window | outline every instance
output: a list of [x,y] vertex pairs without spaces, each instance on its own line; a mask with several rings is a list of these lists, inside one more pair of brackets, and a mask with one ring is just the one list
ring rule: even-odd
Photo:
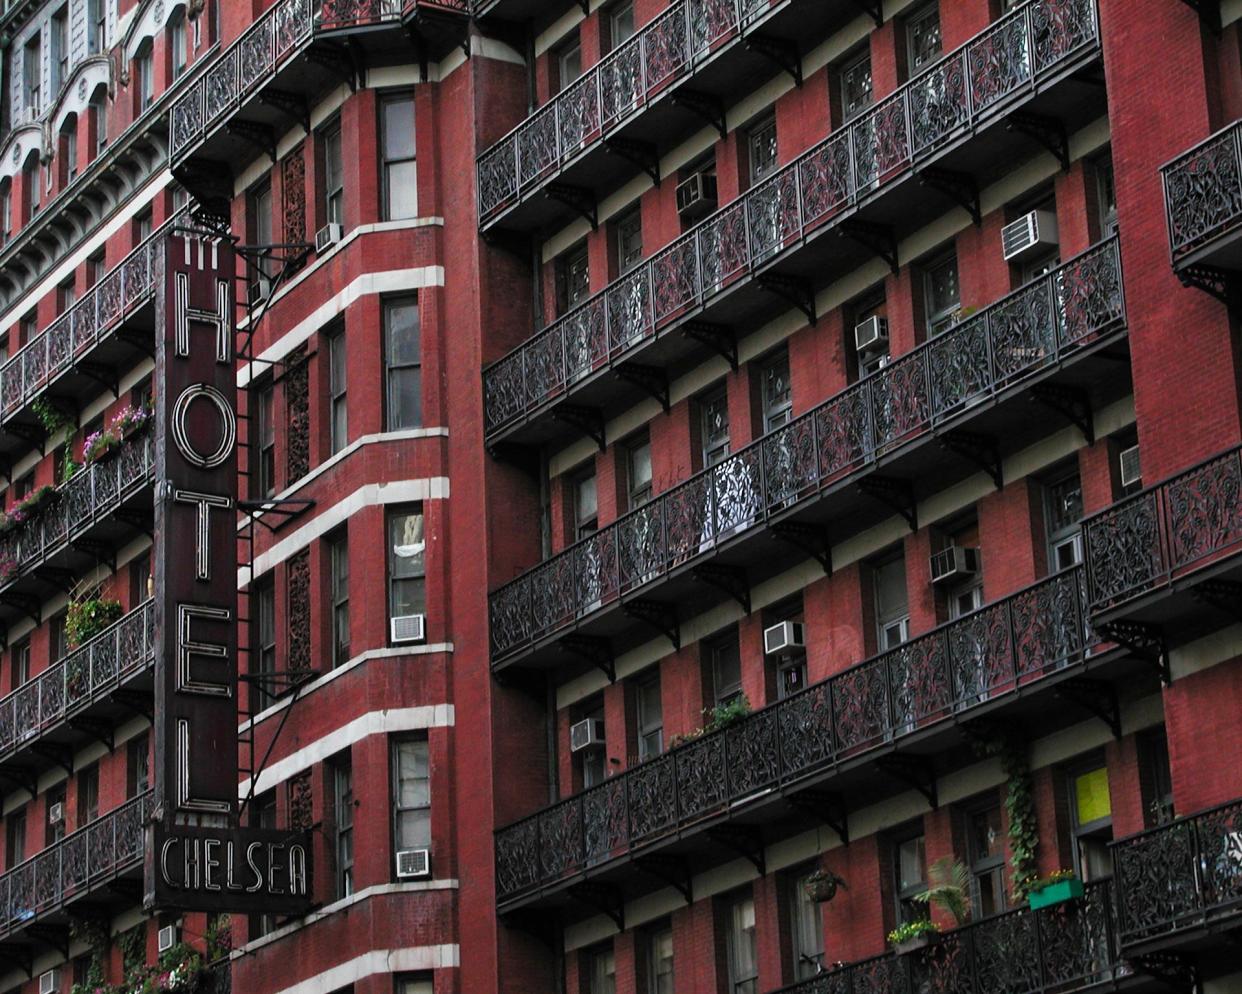
[[885,651],[897,646],[909,639],[909,615],[904,558],[900,557],[876,567],[874,574],[874,591],[879,651]]
[[559,77],[559,89],[563,91],[582,75],[582,68],[581,45],[576,37],[572,42],[560,50],[556,55]]
[[960,292],[956,257],[951,255],[928,266],[923,273],[926,331],[929,338],[940,334],[952,326],[957,320],[960,309]]
[[[265,181],[247,192],[247,213],[249,224],[249,236],[252,244],[256,246],[267,246],[273,244],[273,203],[270,182]],[[250,300],[255,301],[269,296],[272,290],[273,262],[265,256],[260,256],[255,263],[257,271],[248,269],[248,275],[258,275],[250,289]]]
[[153,216],[152,209],[149,207],[135,215],[134,224],[134,235],[136,243],[140,243],[149,239],[153,231]]
[[383,163],[383,187],[384,205],[383,220],[394,220],[417,217],[417,181],[416,171],[414,97],[412,92],[384,97],[381,102],[381,120]]
[[324,171],[324,205],[323,216],[326,223],[343,224],[344,216],[343,206],[344,184],[341,132],[340,122],[336,121],[327,127],[322,133],[321,142]]
[[62,611],[52,617],[49,623],[49,662],[57,662],[64,657],[68,650],[66,629],[67,611]]
[[615,994],[616,985],[615,970],[615,959],[612,947],[611,945],[588,953],[588,966],[589,994]]
[[102,278],[105,272],[105,256],[102,250],[87,259],[86,265],[87,289],[92,288],[98,284]]
[[1175,818],[1169,753],[1166,733],[1163,725],[1139,734],[1137,743],[1140,773],[1140,784],[1144,805],[1144,823],[1147,828],[1168,823]]
[[6,245],[12,233],[12,196],[11,183],[6,181],[0,191],[0,245]]
[[645,438],[625,446],[627,481],[627,510],[634,510],[650,500],[653,493],[651,448],[649,439]]
[[392,747],[394,843],[397,851],[417,849],[429,849],[431,845],[430,805],[431,805],[428,745],[427,740],[406,740],[394,742]]
[[76,179],[78,172],[77,149],[77,118],[71,116],[63,131],[60,152],[62,159],[62,182],[65,186]]
[[1111,811],[1111,800],[1107,770],[1102,761],[1071,771],[1069,779],[1072,832],[1075,867],[1080,878],[1085,881],[1096,880],[1111,874],[1111,862],[1109,844],[1113,838]]
[[[19,348],[33,340],[37,333],[38,328],[37,321],[37,312],[33,310],[22,317],[19,326]],[[29,481],[30,487],[21,496],[25,496],[33,487],[33,471],[23,479]],[[102,417],[100,421],[102,427]]]
[[990,802],[966,813],[968,862],[972,878],[972,902],[975,918],[990,916],[1004,910],[1006,905],[1004,877],[1005,843],[1000,805]]
[[1048,540],[1048,564],[1050,573],[1055,573],[1076,565],[1082,561],[1082,552],[1080,523],[1083,513],[1083,499],[1081,481],[1077,471],[1072,471],[1048,483],[1044,489],[1045,522]]
[[574,485],[575,538],[581,539],[595,533],[598,527],[597,492],[596,476],[593,471],[576,479]]
[[[774,657],[777,699],[781,700],[796,693],[806,686],[806,654],[804,648],[791,647],[782,651]],[[764,628],[786,621],[802,622],[803,616],[801,599],[799,598],[766,612],[763,621]]]
[[261,499],[271,498],[276,492],[275,474],[276,470],[275,443],[276,434],[274,413],[275,395],[274,386],[269,380],[256,389],[256,445],[254,449],[255,465],[253,469],[256,496]]
[[31,650],[31,643],[28,637],[15,645],[12,651],[12,680],[11,689],[16,689],[27,683],[30,678]]
[[[254,596],[256,600],[254,620],[255,632],[254,651],[251,661],[252,672],[257,678],[272,674],[276,671],[276,648],[275,585],[271,576],[267,576],[257,584]],[[259,700],[262,704],[271,701],[273,684],[261,679],[255,685]]]
[[66,784],[63,782],[48,790],[46,797],[45,845],[52,845],[64,838],[66,833],[65,802],[67,793]]
[[409,976],[398,976],[395,982],[395,994],[433,994],[433,980]]
[[700,403],[702,457],[703,469],[713,466],[725,459],[729,453],[730,428],[726,388],[721,388],[705,396]]
[[96,157],[107,147],[108,139],[107,118],[105,96],[102,88],[91,101],[90,107],[91,123],[95,134],[94,153]]
[[763,414],[763,429],[765,433],[773,431],[787,423],[791,419],[792,405],[789,358],[787,351],[782,350],[779,354],[765,362],[761,367]]
[[24,103],[27,110],[27,122],[32,121],[40,114],[42,106],[41,75],[41,48],[40,37],[37,33],[26,45],[23,54]]
[[417,296],[412,295],[384,300],[384,317],[387,395],[386,400],[386,431],[422,427],[420,312]]
[[391,511],[388,520],[389,542],[388,573],[389,593],[389,618],[423,614],[425,610],[425,557],[424,520],[421,509]]
[[335,820],[333,845],[336,867],[336,895],[338,899],[350,896],[354,891],[353,862],[353,825],[355,802],[352,781],[352,767],[350,754],[348,749],[331,760]]
[[634,208],[623,216],[616,224],[617,254],[617,262],[620,274],[623,275],[633,269],[642,261],[643,255],[641,212],[639,208]]
[[6,819],[6,867],[12,867],[26,860],[26,813],[24,807],[11,812]]
[[330,555],[332,612],[333,666],[339,666],[350,659],[349,575],[349,557],[347,533],[343,530],[330,539]]
[[[601,743],[578,751],[575,755],[580,758],[583,790],[603,782],[605,778],[605,749]],[[585,708],[580,719],[599,723],[603,728],[605,717],[602,703],[598,698]],[[605,728],[601,738],[606,738],[606,726]]]
[[58,316],[64,314],[72,307],[76,300],[76,290],[73,278],[72,277],[57,286],[57,310]]
[[51,64],[53,76],[51,82],[51,94],[57,94],[68,78],[70,50],[68,34],[68,6],[62,8],[53,15],[51,22]]
[[873,98],[872,65],[869,51],[865,50],[844,64],[840,72],[840,83],[842,106],[842,119],[847,122],[860,114],[871,106]]
[[348,444],[347,367],[347,346],[344,328],[338,328],[328,336],[329,382],[329,404],[330,450],[332,454],[339,452]]
[[1116,233],[1118,225],[1115,179],[1111,157],[1106,157],[1094,163],[1097,189],[1097,204],[1102,238]]
[[642,761],[661,755],[663,749],[662,711],[661,690],[658,670],[654,674],[638,682],[635,689],[636,719],[637,723],[638,759]]
[[129,593],[131,609],[145,601],[150,596],[149,587],[152,583],[151,570],[151,554],[149,548],[129,562]]
[[610,48],[615,49],[633,37],[636,32],[635,18],[633,4],[628,1],[617,5],[608,15]]
[[19,478],[14,485],[14,497],[16,501],[20,501],[31,494],[34,488],[34,480],[35,474],[33,470]]
[[134,74],[136,86],[136,112],[140,114],[146,111],[152,104],[154,97],[154,78],[152,52],[152,43],[147,39],[139,49],[134,60]]
[[561,255],[557,261],[558,307],[562,314],[572,309],[585,301],[589,295],[590,288],[589,264],[587,247],[585,243]]
[[673,935],[671,927],[666,924],[648,932],[646,965],[647,969],[647,979],[646,994],[674,994],[674,960]]
[[102,53],[106,48],[106,0],[87,0],[87,34],[88,54],[95,54]]
[[714,698],[717,706],[728,704],[742,696],[741,663],[737,633],[733,632],[728,636],[713,643],[710,648],[712,668]]
[[752,186],[760,182],[776,170],[778,161],[776,120],[773,115],[748,129],[747,138],[748,158],[750,182]]
[[893,877],[896,920],[899,924],[926,918],[928,914],[927,905],[913,899],[927,890],[926,872],[925,839],[922,831],[919,827],[913,832],[895,838],[893,842]]
[[824,954],[822,906],[808,895],[807,888],[808,879],[815,868],[810,866],[802,872],[791,876],[788,882],[790,902],[790,930],[792,943],[793,971],[796,980],[807,979],[821,972]]
[[127,746],[127,798],[134,798],[146,792],[151,787],[149,739],[146,732],[130,740]]
[[738,897],[729,903],[727,914],[728,966],[729,988],[730,994],[757,994],[758,984],[755,926],[755,913],[753,897]]
[[939,13],[937,4],[933,3],[914,13],[906,22],[908,69],[908,75],[912,77],[941,55],[941,31]]
[[25,221],[29,222],[36,216],[40,208],[41,188],[41,179],[37,156],[32,155],[23,170],[23,187],[25,195]]
[[77,811],[79,827],[92,823],[99,817],[99,771],[98,764],[93,764],[78,772],[77,781]]
[[170,71],[171,79],[175,81],[183,74],[186,66],[186,28],[184,14],[178,11],[171,20],[168,29],[168,42],[170,53]]

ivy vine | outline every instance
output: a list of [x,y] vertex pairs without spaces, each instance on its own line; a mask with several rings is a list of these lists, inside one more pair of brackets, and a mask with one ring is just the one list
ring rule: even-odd
[[74,419],[62,409],[43,396],[32,401],[31,409],[49,439],[62,429],[68,430],[74,427]]
[[94,991],[102,988],[105,982],[105,963],[111,940],[109,929],[105,922],[94,920],[84,920],[71,924],[70,935],[72,939],[86,943],[90,951],[90,957],[85,980],[81,987],[88,991]]
[[1027,745],[1017,735],[1005,734],[989,739],[979,750],[984,757],[998,757],[1006,780],[1005,808],[1008,818],[1011,877],[1013,882],[1013,896],[1015,903],[1025,902],[1037,874],[1037,856],[1039,844],[1038,824],[1033,795],[1033,780],[1030,770]]
[[123,972],[127,975],[145,963],[146,955],[146,931],[144,925],[140,924],[119,935],[117,944],[122,953]]

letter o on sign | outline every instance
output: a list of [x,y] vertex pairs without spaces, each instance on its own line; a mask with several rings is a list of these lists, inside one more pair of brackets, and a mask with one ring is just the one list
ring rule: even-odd
[[[171,431],[174,442],[187,461],[201,469],[211,469],[223,465],[231,456],[235,446],[237,433],[236,415],[224,396],[210,384],[196,383],[186,388],[177,399],[172,412]],[[200,453],[190,441],[188,430],[188,416],[191,405],[201,397],[214,407],[220,419],[220,441],[215,451],[208,454]]]

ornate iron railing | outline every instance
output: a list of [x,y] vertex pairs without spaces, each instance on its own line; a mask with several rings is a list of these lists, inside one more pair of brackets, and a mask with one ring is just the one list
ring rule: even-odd
[[813,233],[841,221],[860,202],[989,117],[1034,86],[1097,38],[1094,0],[1033,0],[996,21],[988,30],[922,73],[887,99],[712,216],[484,370],[485,432],[494,433],[570,390],[577,381],[624,356],[778,255],[795,250]]
[[1223,917],[1242,911],[1242,800],[1235,800],[1220,807],[1188,816],[1113,843],[1112,852],[1117,900],[1118,931],[1122,947],[1163,938],[1190,929],[1197,929]]
[[197,994],[232,994],[231,975],[231,962],[227,957],[217,962],[208,965],[198,983]]
[[43,332],[32,339],[0,368],[0,420],[7,421],[45,390],[58,376],[85,359],[100,342],[116,332],[131,314],[152,299],[163,271],[163,244],[165,236],[177,226],[189,223],[189,210],[183,208],[133,250],[104,276],[78,301]]
[[0,540],[0,592],[9,586],[18,578],[41,564],[49,557],[69,545],[82,531],[113,511],[131,495],[142,489],[154,477],[153,448],[148,432],[143,437],[124,444],[108,460],[91,464],[57,489],[51,503]]
[[1163,167],[1162,176],[1171,254],[1174,262],[1221,234],[1242,224],[1242,119],[1218,132]]
[[496,590],[490,597],[491,646],[494,663],[572,624],[681,565],[712,552],[721,541],[762,525],[769,517],[873,465],[877,459],[1054,364],[1125,320],[1119,251],[1114,237],[1028,284],[719,463],[676,486]]
[[1101,642],[1088,626],[1081,568],[1074,568],[1027,588],[751,714],[731,726],[676,747],[495,833],[498,901],[503,902],[544,887],[775,789],[790,787],[845,760],[854,759],[1028,685],[1087,657]]
[[109,692],[122,685],[130,676],[151,666],[154,660],[154,603],[148,600],[26,683],[0,700],[0,760],[5,759]]
[[151,812],[153,794],[148,792],[126,803],[71,834],[0,876],[0,936],[7,936],[28,926],[40,917],[91,891],[129,869],[141,866],[144,852],[144,825]]
[[1235,448],[1125,499],[1083,521],[1089,575],[1089,595],[1092,611],[1105,610],[1165,585],[1177,577],[1228,556],[1242,552],[1242,448]]
[[781,989],[773,994],[940,994],[1046,994],[1112,982],[1132,973],[1116,951],[1110,884],[1108,880],[1087,884],[1081,900],[1035,911],[1023,906],[941,934],[936,943],[917,953],[902,955],[889,954],[847,965]]

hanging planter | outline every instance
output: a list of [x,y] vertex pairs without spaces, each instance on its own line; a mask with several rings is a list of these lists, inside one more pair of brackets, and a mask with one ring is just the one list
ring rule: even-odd
[[831,901],[836,895],[839,888],[849,889],[844,880],[830,870],[820,869],[809,875],[804,882],[804,889],[807,896],[812,902],[821,903]]
[[1082,898],[1084,894],[1084,883],[1068,870],[1059,870],[1035,881],[1029,885],[1029,905],[1032,911]]
[[888,934],[888,940],[898,955],[907,955],[921,950],[939,941],[940,935],[939,926],[930,920],[920,919],[897,927]]
[[95,597],[73,602],[69,606],[65,621],[65,634],[71,648],[77,648],[120,619],[123,613],[122,603],[117,600]]

